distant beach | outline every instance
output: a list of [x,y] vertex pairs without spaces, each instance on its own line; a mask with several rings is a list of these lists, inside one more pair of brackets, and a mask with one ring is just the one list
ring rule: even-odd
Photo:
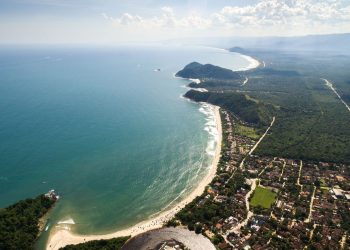
[[214,158],[207,174],[200,182],[195,189],[184,199],[175,206],[170,209],[160,213],[155,217],[141,222],[129,228],[112,233],[101,235],[76,235],[71,232],[68,227],[58,227],[52,230],[47,245],[47,249],[58,249],[70,244],[77,244],[92,240],[107,239],[123,236],[134,236],[152,229],[154,229],[162,227],[164,223],[173,218],[176,213],[198,196],[202,194],[206,187],[212,180],[215,177],[218,163],[220,158],[222,134],[221,120],[219,111],[219,107],[210,105],[215,113],[215,120],[217,132],[217,138]]
[[260,65],[260,62],[252,57],[250,56],[245,55],[241,54],[240,55],[240,56],[247,60],[250,64],[247,67],[236,70],[239,71],[245,71],[250,70],[256,68]]

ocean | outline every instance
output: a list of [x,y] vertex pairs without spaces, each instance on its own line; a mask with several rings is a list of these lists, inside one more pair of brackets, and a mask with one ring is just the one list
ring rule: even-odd
[[58,224],[68,226],[77,233],[90,234],[104,233],[128,227],[172,206],[188,194],[205,175],[212,160],[215,147],[215,135],[212,111],[209,106],[193,103],[181,97],[187,90],[185,86],[189,80],[175,78],[174,74],[190,62],[210,63],[235,70],[247,67],[250,62],[245,58],[237,54],[214,48],[170,45],[140,46],[105,47],[52,46],[48,47],[0,47],[0,206],[4,207],[24,198],[33,197],[55,188],[61,198],[49,215],[49,229],[40,237],[39,246],[43,246],[48,234]]

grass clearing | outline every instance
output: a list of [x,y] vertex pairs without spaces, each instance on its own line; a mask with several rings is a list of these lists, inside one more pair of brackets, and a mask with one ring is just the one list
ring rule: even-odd
[[260,137],[255,128],[246,126],[239,124],[238,123],[235,127],[238,134],[254,139],[258,139]]
[[256,187],[252,199],[251,197],[250,205],[254,207],[260,206],[264,208],[269,209],[274,202],[276,198],[277,194],[270,190],[266,188],[260,187]]
[[327,187],[327,185],[324,179],[325,178],[319,178],[321,188],[322,187]]

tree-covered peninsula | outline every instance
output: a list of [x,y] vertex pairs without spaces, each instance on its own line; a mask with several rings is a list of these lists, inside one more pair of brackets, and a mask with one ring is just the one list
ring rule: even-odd
[[197,62],[193,62],[187,65],[186,65],[184,69],[180,70],[176,75],[176,76],[185,78],[200,79],[200,80],[205,79],[211,79],[226,80],[239,79],[242,77],[238,73],[231,70],[209,64],[204,64],[204,65]]
[[39,195],[37,198],[22,200],[14,204],[0,210],[0,250],[26,250],[33,249],[40,232],[39,221],[55,203],[56,199],[51,196],[45,195]]

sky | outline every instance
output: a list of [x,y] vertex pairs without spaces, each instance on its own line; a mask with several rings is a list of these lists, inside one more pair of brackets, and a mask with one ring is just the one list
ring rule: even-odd
[[0,0],[0,44],[31,43],[104,43],[146,42],[174,39],[214,37],[232,37],[289,36],[296,36],[314,34],[350,33],[350,0],[216,0],[96,0]]

